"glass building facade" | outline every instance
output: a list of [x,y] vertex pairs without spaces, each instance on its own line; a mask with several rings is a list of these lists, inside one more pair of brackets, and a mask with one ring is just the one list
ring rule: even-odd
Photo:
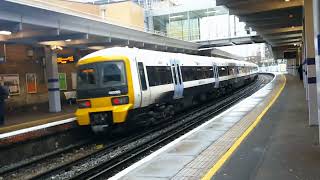
[[[157,33],[166,35],[173,38],[190,41],[198,41],[222,39],[255,35],[255,32],[246,27],[245,23],[239,21],[237,17],[229,14],[228,10],[224,7],[216,6],[214,1],[210,0],[203,0],[199,3],[195,1],[186,0],[174,1],[167,0],[161,1],[152,1],[151,8],[146,10],[146,15],[150,17],[146,21],[152,21],[149,25],[148,29],[154,30]],[[180,1],[180,5],[176,3]]]

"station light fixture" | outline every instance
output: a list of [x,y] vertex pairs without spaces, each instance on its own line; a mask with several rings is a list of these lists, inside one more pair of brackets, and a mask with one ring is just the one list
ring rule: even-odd
[[67,39],[64,41],[68,42],[73,41],[71,39]]
[[55,45],[50,47],[52,48],[50,49],[55,50],[63,50],[63,47]]
[[1,32],[0,30],[0,35],[11,35],[13,33],[10,31],[2,30]]
[[101,50],[107,48],[104,46],[89,46],[88,49],[95,50]]
[[290,2],[290,0],[283,0],[286,2]]

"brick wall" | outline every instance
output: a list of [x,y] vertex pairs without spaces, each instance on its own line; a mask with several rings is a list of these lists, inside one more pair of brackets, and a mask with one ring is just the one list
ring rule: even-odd
[[[13,107],[11,108],[22,106],[24,105],[37,103],[46,102],[48,98],[47,91],[47,86],[44,78],[44,74],[41,60],[41,56],[43,56],[43,52],[41,52],[41,49],[33,49],[32,47],[20,45],[7,45],[6,52],[6,62],[0,65],[0,74],[19,74],[20,94],[11,96],[11,97],[8,101],[8,106]],[[36,73],[37,77],[37,88],[38,92],[35,94],[28,94],[26,88],[26,73]],[[34,57],[27,57],[27,52],[30,48],[34,50]],[[2,56],[4,51],[3,45],[0,45],[0,52]]]
[[[25,106],[35,104],[44,103],[48,102],[48,95],[47,84],[42,60],[44,56],[44,52],[43,48],[35,48],[31,46],[21,45],[6,45],[6,62],[2,64],[0,62],[0,74],[19,74],[20,94],[11,96],[7,103],[8,106],[11,110],[17,107]],[[58,64],[58,72],[66,73],[67,79],[67,83],[68,91],[74,90],[72,88],[71,73],[76,71],[76,63],[72,63],[68,64]],[[27,93],[26,84],[26,73],[36,73],[37,79],[37,93],[31,94]],[[74,50],[64,50],[58,53],[61,54],[72,55],[77,54],[78,58],[85,55],[90,52],[82,52],[82,54],[78,53],[74,53]],[[0,44],[0,56],[4,56],[4,51],[3,44]],[[29,58],[27,54],[28,50],[33,50],[33,56]],[[61,98],[64,99],[63,91],[61,91]]]

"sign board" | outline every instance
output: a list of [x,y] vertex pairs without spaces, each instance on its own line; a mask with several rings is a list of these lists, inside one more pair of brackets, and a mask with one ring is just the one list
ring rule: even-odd
[[20,74],[0,74],[0,82],[3,82],[4,84],[4,86],[8,87],[10,95],[19,95],[20,93],[19,75]]
[[36,78],[36,74],[34,73],[26,73],[26,83],[27,93],[37,93],[37,87]]
[[67,90],[67,84],[66,73],[59,73],[59,79],[58,77],[59,81],[59,86],[60,90]]
[[70,56],[66,57],[58,57],[57,59],[57,63],[60,64],[65,64],[74,62],[74,56]]

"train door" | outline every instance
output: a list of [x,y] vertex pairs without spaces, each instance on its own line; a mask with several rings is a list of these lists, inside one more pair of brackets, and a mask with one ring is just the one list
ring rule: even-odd
[[151,94],[150,93],[150,89],[148,88],[147,79],[146,69],[142,61],[137,63],[138,67],[138,72],[140,81],[141,93],[141,107],[144,107],[149,105],[150,103],[150,98]]
[[215,85],[214,86],[215,88],[219,88],[219,77],[218,66],[214,64],[213,65],[213,74],[215,81]]
[[174,87],[174,93],[173,98],[175,99],[179,99],[183,97],[183,88],[184,90],[183,83],[181,73],[181,69],[179,60],[176,60],[174,59],[170,61],[171,65],[172,74]]

